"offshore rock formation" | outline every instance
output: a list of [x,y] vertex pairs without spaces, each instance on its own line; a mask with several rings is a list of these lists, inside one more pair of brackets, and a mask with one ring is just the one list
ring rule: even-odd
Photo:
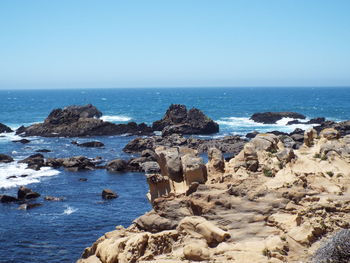
[[11,128],[1,123],[0,124],[0,133],[6,133],[13,132]]
[[127,124],[115,124],[98,119],[102,114],[97,108],[90,104],[83,106],[70,106],[63,109],[56,109],[52,111],[43,123],[35,124],[28,127],[22,127],[17,130],[17,134],[28,136],[57,137],[73,137],[96,136],[130,134],[138,135],[151,134],[153,130],[144,123],[138,124],[131,122]]
[[173,104],[167,109],[166,113],[162,119],[154,122],[152,126],[153,130],[158,131],[162,131],[163,136],[169,135],[174,133],[181,134],[211,134],[219,132],[219,125],[207,116],[201,111],[195,108],[188,110],[185,105],[177,104]]
[[348,246],[341,241],[348,240],[348,233],[341,232],[327,242],[328,237],[340,230],[349,228],[350,212],[350,136],[341,137],[336,129],[328,129],[318,133],[314,130],[307,131],[305,135],[306,141],[297,151],[287,146],[275,134],[260,134],[245,145],[242,151],[228,162],[224,161],[218,149],[209,149],[209,161],[205,170],[194,150],[179,147],[175,148],[158,147],[156,151],[158,162],[161,168],[161,174],[149,174],[147,179],[150,185],[150,197],[153,207],[151,211],[138,218],[127,229],[119,226],[114,231],[107,233],[85,250],[79,263],[96,262],[100,263],[153,262],[159,263],[202,262],[305,262],[322,262],[322,255],[326,255],[327,262],[349,262],[337,260],[347,254]]
[[283,118],[303,119],[307,118],[303,115],[299,113],[293,112],[265,112],[263,113],[254,113],[251,117],[250,119],[254,120],[256,122],[267,124],[275,124],[277,121],[282,119]]

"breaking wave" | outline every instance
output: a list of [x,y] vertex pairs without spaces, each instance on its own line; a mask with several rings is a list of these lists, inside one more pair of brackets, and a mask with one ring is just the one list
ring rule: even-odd
[[126,122],[131,120],[132,118],[129,117],[124,115],[105,115],[100,118],[104,121],[115,122]]

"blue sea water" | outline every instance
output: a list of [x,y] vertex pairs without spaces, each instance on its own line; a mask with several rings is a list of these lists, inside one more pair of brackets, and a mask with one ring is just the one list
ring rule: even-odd
[[[84,248],[91,245],[95,240],[106,232],[111,231],[118,225],[128,226],[134,219],[149,210],[151,206],[145,196],[148,189],[144,175],[140,173],[110,174],[103,170],[77,172],[49,169],[38,171],[29,170],[16,163],[10,164],[0,164],[0,194],[8,194],[15,195],[19,185],[25,185],[42,194],[66,198],[63,202],[47,202],[41,198],[36,201],[44,205],[28,211],[18,210],[16,204],[0,204],[0,262],[76,262]],[[103,112],[105,120],[120,123],[131,121],[151,123],[161,118],[171,103],[179,103],[198,108],[220,124],[220,132],[215,137],[231,134],[243,135],[253,130],[264,131],[274,130],[291,131],[300,125],[285,126],[286,119],[274,125],[260,125],[248,119],[254,112],[275,111],[295,111],[312,118],[321,116],[338,121],[350,119],[350,89],[346,88],[179,88],[175,89],[98,89],[56,90],[0,90],[0,122],[14,128],[43,121],[52,109],[74,104],[79,105],[91,103]],[[0,134],[0,153],[9,154],[16,160],[22,159],[42,148],[51,149],[51,153],[44,153],[45,157],[66,157],[82,155],[92,158],[100,156],[106,161],[120,157],[126,159],[133,157],[122,152],[124,145],[134,137],[127,136],[113,136],[89,138],[77,138],[79,142],[94,140],[102,141],[106,146],[101,149],[84,149],[71,144],[72,138],[50,138],[30,137],[31,143],[23,145],[11,142],[16,136],[12,134]],[[120,198],[106,202],[101,200],[101,191],[106,187],[118,192]],[[29,174],[25,178],[6,179],[10,175]],[[81,182],[78,178],[87,178],[87,182]]]

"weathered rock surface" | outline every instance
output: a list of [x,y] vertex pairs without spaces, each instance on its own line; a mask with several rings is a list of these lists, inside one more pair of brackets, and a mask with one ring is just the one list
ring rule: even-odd
[[307,118],[303,115],[295,112],[265,112],[263,113],[256,113],[252,115],[250,119],[254,120],[256,122],[267,124],[275,124],[277,121],[282,119],[283,118],[303,119]]
[[208,117],[201,111],[195,108],[188,110],[185,105],[176,104],[172,104],[168,109],[166,113],[162,119],[154,122],[152,126],[153,130],[158,131],[162,131],[163,136],[170,135],[174,133],[181,134],[211,134],[219,132],[219,125]]
[[98,118],[102,116],[101,112],[96,108],[90,104],[83,106],[70,106],[63,109],[56,109],[52,111],[43,123],[35,124],[28,127],[24,127],[17,131],[17,134],[22,134],[26,136],[58,137],[73,137],[96,136],[110,135],[131,134],[140,135],[152,133],[152,129],[143,123],[137,125],[134,121],[127,124],[114,124],[109,122],[105,122]]
[[1,123],[0,124],[0,133],[9,133],[14,131],[9,127]]
[[[260,134],[245,145],[243,150],[228,162],[224,161],[224,168],[220,165],[220,174],[216,169],[207,169],[207,181],[196,159],[196,150],[181,147],[175,148],[160,147],[156,151],[158,162],[161,168],[161,174],[149,174],[147,180],[150,186],[150,192],[153,208],[150,212],[134,220],[133,224],[127,228],[119,227],[114,231],[107,233],[84,251],[79,263],[94,262],[141,262],[174,263],[199,261],[216,263],[237,262],[311,262],[349,262],[348,230],[337,231],[350,228],[350,135],[342,137],[337,129],[324,131],[319,134],[312,130],[305,132],[306,142],[298,149],[294,149],[275,134]],[[217,150],[209,150],[211,166],[214,168],[214,164],[223,162],[222,158]],[[326,242],[334,233],[338,233]],[[188,180],[188,176],[196,179]]]

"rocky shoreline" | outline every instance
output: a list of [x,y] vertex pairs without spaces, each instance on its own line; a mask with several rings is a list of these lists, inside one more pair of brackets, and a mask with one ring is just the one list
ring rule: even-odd
[[157,147],[155,151],[157,161],[161,169],[161,173],[148,174],[147,179],[150,189],[148,197],[153,207],[151,211],[134,220],[133,224],[127,228],[120,226],[100,238],[90,247],[86,249],[78,263],[145,262],[234,262],[347,262],[350,258],[350,251],[346,242],[350,238],[349,228],[350,194],[350,136],[341,137],[337,130],[328,128],[318,133],[314,128],[305,132],[303,145],[297,151],[287,147],[275,134],[260,134],[246,144],[241,152],[229,161],[225,161],[221,152],[213,147],[209,152],[209,162],[205,165],[196,150],[185,147]]
[[[26,164],[28,169],[39,170],[43,167],[62,168],[72,172],[87,170],[104,169],[111,173],[132,172],[145,172],[149,186],[148,198],[153,207],[151,211],[136,219],[130,227],[126,228],[118,226],[116,230],[106,234],[85,250],[78,263],[148,262],[167,262],[171,263],[199,261],[208,262],[310,262],[319,262],[321,251],[329,251],[335,242],[322,246],[320,252],[315,252],[325,239],[339,230],[348,228],[350,195],[348,188],[350,180],[350,121],[334,122],[321,117],[305,121],[306,116],[293,112],[269,112],[252,114],[251,120],[262,123],[275,123],[283,118],[296,118],[286,124],[315,124],[314,129],[306,130],[296,129],[290,133],[275,131],[265,134],[255,131],[243,136],[232,135],[214,139],[205,139],[194,136],[216,134],[220,126],[198,109],[187,110],[186,106],[177,104],[171,105],[162,119],[154,122],[151,126],[141,123],[115,124],[101,120],[102,113],[92,104],[82,106],[74,106],[53,110],[43,123],[20,127],[15,133],[21,136],[64,137],[84,137],[128,134],[138,136],[127,143],[123,149],[125,153],[138,155],[127,160],[122,159],[104,160],[100,157],[92,158],[77,156],[62,158],[45,158],[43,154],[51,151],[47,149],[39,149],[37,153],[17,162]],[[23,210],[38,207],[41,203],[32,203],[41,195],[29,189],[20,187],[17,196],[0,195],[0,203],[18,203]],[[104,143],[97,141],[81,142],[71,141],[78,147],[104,148]],[[118,194],[109,189],[102,189],[102,199],[118,198]],[[15,162],[11,156],[0,154],[0,163]],[[0,132],[13,132],[9,127],[0,123]],[[61,197],[46,196],[45,201],[62,201]],[[30,143],[28,139],[24,138],[13,142]],[[208,155],[208,163],[203,162],[203,153]],[[341,231],[340,237],[333,240],[345,239]]]

